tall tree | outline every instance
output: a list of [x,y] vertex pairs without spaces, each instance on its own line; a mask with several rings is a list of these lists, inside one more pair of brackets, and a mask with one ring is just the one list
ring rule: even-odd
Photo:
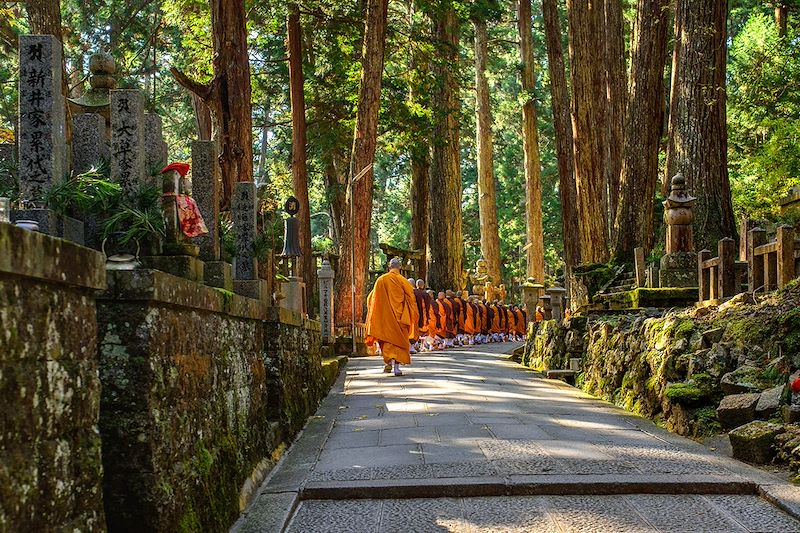
[[222,208],[229,207],[234,185],[238,181],[253,181],[252,119],[250,65],[248,55],[244,0],[210,0],[214,75],[210,82],[202,83],[192,80],[173,66],[170,70],[178,82],[203,100],[211,111],[213,137],[220,149],[219,156],[222,178]]
[[[357,320],[361,320],[363,315],[363,292],[365,287],[372,213],[374,172],[370,167],[374,161],[377,139],[377,129],[384,60],[384,53],[388,4],[388,0],[369,0],[367,4],[366,21],[362,53],[362,73],[359,89],[358,106],[350,168],[350,180],[369,168],[363,176],[349,188],[344,216],[346,223],[340,242],[340,261],[335,284],[337,297],[336,318],[337,324],[350,322],[352,312],[351,283],[351,267],[355,275],[355,315]],[[351,207],[355,219],[350,219]],[[351,260],[351,252],[355,258],[354,265]]]
[[447,288],[458,289],[462,283],[463,249],[459,128],[460,102],[458,74],[459,46],[459,24],[453,0],[440,0],[432,13],[436,54],[434,72],[437,84],[432,96],[432,108],[441,115],[435,121],[433,136],[432,161],[430,181],[431,213],[429,237],[429,256],[428,281],[430,286],[438,290]]
[[299,219],[299,236],[302,255],[299,275],[306,283],[307,309],[313,313],[314,275],[314,259],[312,255],[310,213],[306,159],[306,129],[304,83],[302,68],[302,34],[298,4],[290,4],[287,20],[287,44],[289,64],[289,85],[292,126],[292,181],[294,193],[300,204]]
[[557,0],[542,0],[543,21],[548,59],[548,70],[550,81],[551,97],[559,177],[559,195],[561,207],[561,220],[563,228],[564,250],[564,260],[568,271],[581,261],[580,240],[580,220],[577,214],[577,201],[574,168],[572,123],[570,117],[570,104],[566,79],[566,73]]
[[476,103],[475,115],[476,114],[477,177],[480,226],[480,245],[482,257],[486,260],[489,275],[496,283],[500,283],[501,273],[497,211],[493,154],[492,117],[491,113],[488,82],[486,75],[488,48],[488,41],[486,20],[479,16],[474,16],[473,21],[475,36]]
[[632,262],[634,249],[642,245],[648,254],[653,245],[653,219],[654,197],[658,180],[658,159],[660,139],[663,127],[665,100],[664,73],[667,55],[667,26],[669,19],[670,0],[639,0],[633,38],[630,92],[625,130],[619,206],[616,213],[614,239],[614,259],[621,262]]
[[698,198],[694,213],[694,236],[697,249],[708,248],[715,249],[718,239],[735,236],[736,230],[732,207],[727,161],[726,100],[725,78],[726,74],[726,35],[727,3],[716,0],[677,0],[675,16],[675,31],[666,172],[663,183],[663,193],[667,191],[672,176],[681,172],[686,179],[689,190]]
[[603,4],[586,0],[567,0],[569,44],[572,85],[571,99],[575,172],[577,196],[578,215],[581,220],[581,260],[588,263],[605,262],[608,258],[606,176],[606,137],[605,114],[607,101],[604,62],[604,47],[602,41],[604,22]]
[[[429,125],[425,123],[419,127],[412,128],[410,153],[411,177],[411,233],[410,244],[411,248],[422,252],[418,275],[421,279],[425,279],[427,275],[427,264],[430,203],[430,166],[431,162]],[[412,105],[421,107],[426,110],[430,108],[429,96],[426,91],[423,82],[429,73],[430,65],[429,57],[423,54],[418,45],[412,46],[411,57],[411,66],[409,74],[409,99]],[[410,0],[408,4],[409,14],[409,26],[413,32],[415,3]]]
[[608,177],[609,219],[612,224],[617,209],[620,183],[620,173],[622,165],[623,133],[624,129],[626,105],[628,96],[625,57],[625,36],[623,22],[623,11],[622,0],[605,0],[605,28],[606,78],[608,101],[607,113],[608,139],[608,156],[607,167]]
[[779,37],[785,37],[788,25],[788,0],[778,0],[774,8],[774,15]]
[[533,40],[531,28],[531,0],[519,0],[518,17],[518,27],[520,40],[521,74],[522,89],[525,94],[525,100],[522,110],[522,129],[524,160],[526,205],[527,275],[534,278],[540,283],[544,281],[544,241],[543,237],[541,171],[536,110],[534,100],[535,75],[534,70]]

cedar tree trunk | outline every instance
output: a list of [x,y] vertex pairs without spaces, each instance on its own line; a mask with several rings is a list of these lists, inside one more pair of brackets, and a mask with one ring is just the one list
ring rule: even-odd
[[607,100],[604,61],[605,54],[602,40],[604,21],[604,5],[588,0],[567,0],[572,88],[571,96],[574,156],[578,214],[581,220],[581,258],[584,263],[605,263],[608,258],[606,187],[606,134],[605,111]]
[[[373,164],[377,140],[377,129],[384,58],[385,37],[388,8],[388,0],[368,0],[365,31],[362,53],[362,73],[359,90],[357,120],[355,128],[349,179],[353,178]],[[365,288],[372,212],[374,175],[371,168],[359,181],[355,182],[348,192],[344,217],[345,223],[341,239],[339,268],[336,274],[335,288],[336,296],[336,322],[343,325],[350,322],[352,309],[351,286],[351,253],[355,252],[355,316],[357,321],[361,321],[363,316],[363,293]],[[351,204],[354,209],[355,220],[350,220]]]
[[609,221],[613,223],[617,208],[620,184],[620,173],[622,164],[623,137],[626,106],[628,95],[626,75],[624,31],[622,9],[622,0],[605,0],[605,13],[606,29],[605,36],[607,72],[608,118],[607,122],[609,130],[608,135],[609,158],[608,162],[609,182]]
[[486,75],[488,48],[487,28],[484,20],[475,19],[473,22],[475,31],[476,104],[477,177],[480,229],[480,241],[481,255],[487,262],[488,273],[494,283],[499,284],[501,279],[501,271],[495,181],[493,166],[493,146],[492,123],[488,83]]
[[557,158],[559,177],[559,191],[564,249],[564,260],[568,271],[581,262],[580,235],[580,220],[577,214],[576,188],[574,175],[573,138],[564,57],[561,39],[561,33],[557,0],[542,0],[543,19],[547,50]]
[[222,178],[222,210],[229,208],[234,184],[238,181],[253,181],[252,123],[250,74],[244,4],[243,0],[210,0],[211,15],[214,76],[209,83],[203,84],[192,80],[174,67],[170,69],[178,83],[201,98],[210,109],[212,120],[212,137],[217,141]]
[[647,256],[653,246],[653,217],[654,199],[658,178],[658,156],[664,117],[665,96],[664,73],[667,56],[667,35],[670,0],[638,0],[637,16],[633,38],[630,93],[625,131],[621,180],[620,202],[615,221],[614,257],[617,262],[632,263],[634,248],[642,246]]
[[461,198],[460,147],[459,127],[460,103],[458,71],[459,49],[459,24],[452,0],[444,0],[433,15],[434,39],[437,55],[434,72],[437,85],[432,94],[432,107],[438,115],[434,125],[430,189],[431,215],[429,233],[430,262],[428,268],[428,283],[434,290],[458,289],[462,283],[463,245]]
[[724,237],[736,237],[736,226],[733,214],[727,163],[726,96],[725,87],[726,63],[726,31],[727,3],[719,0],[678,0],[676,7],[673,64],[673,78],[670,102],[669,137],[667,156],[667,172],[664,176],[664,193],[673,175],[681,172],[686,179],[689,191],[698,198],[694,213],[694,240],[697,250],[716,249],[717,242]]

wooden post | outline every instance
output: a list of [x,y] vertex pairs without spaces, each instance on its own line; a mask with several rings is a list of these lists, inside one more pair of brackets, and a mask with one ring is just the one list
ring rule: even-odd
[[762,257],[755,257],[755,249],[760,246],[766,243],[766,230],[759,228],[754,228],[747,233],[747,246],[748,276],[748,290],[752,293],[764,285],[764,264]]
[[777,283],[779,290],[788,284],[795,276],[794,241],[794,229],[790,226],[784,225],[777,229]]
[[722,239],[718,243],[718,255],[719,259],[718,276],[718,293],[720,299],[727,298],[734,296],[736,292],[736,275],[735,271],[736,251],[734,239],[727,237]]
[[710,269],[703,268],[703,263],[711,258],[711,252],[707,248],[698,253],[698,274],[699,288],[698,292],[699,296],[699,301],[702,302],[710,299]]

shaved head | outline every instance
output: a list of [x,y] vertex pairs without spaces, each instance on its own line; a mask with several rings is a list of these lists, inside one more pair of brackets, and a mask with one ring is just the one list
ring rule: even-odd
[[414,278],[410,278],[412,277],[408,278],[407,279],[407,280],[413,288],[415,286],[415,282]]
[[425,281],[422,279],[417,279],[416,282],[416,287],[420,289],[424,289],[425,287]]
[[445,292],[441,291],[438,294],[438,298],[440,298],[440,299],[445,297]]

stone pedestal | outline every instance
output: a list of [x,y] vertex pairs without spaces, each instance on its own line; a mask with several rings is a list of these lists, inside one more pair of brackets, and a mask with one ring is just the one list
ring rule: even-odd
[[232,265],[223,261],[204,262],[204,283],[209,286],[214,287],[221,288],[226,290],[233,291],[233,286]]
[[280,307],[290,309],[304,316],[307,316],[306,301],[306,285],[302,282],[302,278],[294,277],[290,277],[288,282],[281,282],[281,291],[285,298],[280,303]]
[[527,322],[530,323],[535,321],[536,307],[538,306],[544,286],[543,285],[529,282],[522,286],[523,297],[523,301],[526,307],[527,315]]
[[698,287],[697,253],[691,252],[675,252],[663,256],[660,261],[659,278],[659,286],[663,288],[667,288],[674,287],[679,288]]
[[187,255],[161,255],[159,256],[147,256],[141,258],[141,262],[144,268],[152,269],[161,271],[199,283],[203,283],[204,279],[204,263],[195,256]]
[[40,232],[56,237],[71,241],[81,245],[85,244],[84,225],[82,221],[66,216],[62,216],[49,209],[25,209],[21,210],[13,209],[11,212],[11,222],[14,223],[19,220],[32,220],[38,223]]
[[233,292],[242,296],[254,299],[260,300],[263,302],[269,302],[271,297],[267,284],[264,280],[258,279],[251,280],[233,280]]
[[564,301],[567,290],[558,285],[556,285],[546,291],[550,298],[550,303],[552,311],[552,318],[556,320],[560,320],[564,317],[565,303]]

